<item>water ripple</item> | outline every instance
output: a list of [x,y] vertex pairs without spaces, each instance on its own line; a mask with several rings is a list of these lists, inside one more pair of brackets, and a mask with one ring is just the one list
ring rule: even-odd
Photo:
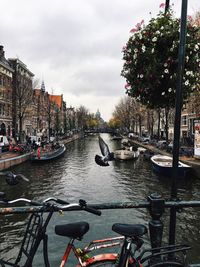
[[[76,201],[81,198],[86,200],[90,203],[117,202],[122,201],[134,201],[145,200],[150,193],[157,192],[166,197],[170,197],[170,187],[171,183],[170,179],[163,179],[156,176],[152,171],[150,162],[140,158],[138,160],[125,162],[121,161],[115,161],[111,162],[109,167],[101,167],[97,165],[94,160],[95,155],[100,153],[97,135],[76,141],[68,145],[64,157],[48,164],[38,165],[27,163],[17,166],[12,170],[23,173],[30,178],[30,184],[21,184],[17,191],[14,187],[9,187],[6,183],[1,181],[1,191],[7,192],[8,198],[15,198],[21,196],[33,199],[43,199],[50,196],[54,196],[65,199],[71,202]],[[56,247],[62,247],[66,244],[64,240],[54,235],[53,229],[56,223],[63,223],[84,220],[91,222],[91,230],[86,237],[86,242],[91,239],[104,237],[114,235],[111,230],[113,222],[142,223],[148,225],[149,215],[146,210],[132,210],[121,210],[103,211],[101,218],[84,212],[74,212],[66,213],[62,216],[55,214],[50,223],[48,232],[50,241],[49,247],[51,266],[58,266],[59,253]],[[17,252],[26,222],[26,217],[16,215],[0,218],[1,227],[0,238],[0,254],[5,257],[10,257]],[[178,239],[181,241],[188,241],[188,243],[195,246],[198,252],[200,249],[200,245],[197,239],[200,230],[199,223],[200,213],[191,209],[191,212],[184,211],[178,218]],[[185,193],[181,192],[180,196],[187,199],[199,199],[200,195],[200,181],[195,179],[181,181],[180,188],[185,189]],[[113,151],[121,146],[119,142],[112,141],[109,135],[104,134],[103,138],[109,145],[111,151]],[[43,267],[41,252],[40,250],[34,266]],[[164,218],[165,224],[165,233],[164,240],[167,240],[167,230],[169,215],[167,211]],[[192,252],[191,257],[200,260],[200,256],[196,253]],[[148,243],[148,238],[147,236],[144,243]]]

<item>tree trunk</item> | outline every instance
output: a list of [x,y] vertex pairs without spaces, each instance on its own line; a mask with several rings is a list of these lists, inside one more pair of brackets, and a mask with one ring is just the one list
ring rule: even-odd
[[160,118],[161,120],[160,115],[160,109],[157,110],[158,116],[158,124],[157,135],[159,141],[160,138]]
[[51,123],[49,118],[48,123],[48,137],[50,143],[50,129]]
[[165,108],[165,130],[166,140],[168,143],[168,127],[169,125],[168,126],[169,122],[168,120],[169,114],[169,109],[167,108]]
[[153,136],[153,132],[154,120],[154,114],[152,110],[151,115],[151,119],[150,132],[151,138]]
[[22,118],[20,115],[19,120],[19,143],[23,142],[22,141]]
[[142,120],[140,114],[139,116],[139,136],[143,135],[142,134]]

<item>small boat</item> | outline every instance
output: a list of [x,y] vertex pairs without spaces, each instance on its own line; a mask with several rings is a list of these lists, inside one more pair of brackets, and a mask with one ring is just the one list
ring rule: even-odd
[[138,158],[140,153],[139,152],[138,150],[133,149],[133,147],[123,147],[125,148],[115,150],[114,153],[114,158],[116,159],[123,160],[127,160],[134,159]]
[[114,135],[111,140],[121,140],[123,138],[121,136],[115,135]]
[[121,141],[121,144],[126,146],[130,144],[130,143],[129,139],[125,138],[124,137]]
[[147,149],[148,150],[144,151],[143,156],[144,159],[150,160],[153,155],[154,157],[155,153],[155,152],[151,150]]
[[144,154],[147,149],[142,147],[138,147],[138,150],[140,154]]
[[32,163],[33,162],[47,162],[59,158],[65,154],[66,148],[64,144],[62,144],[55,147],[56,148],[49,150],[51,151],[42,151],[41,153],[41,148],[39,147],[36,154],[33,154],[30,159]]
[[[164,155],[156,154],[158,155],[155,155],[150,158],[152,163],[153,169],[155,172],[164,176],[171,176],[172,174],[172,169],[173,171],[172,164],[173,160],[172,157]],[[191,171],[192,167],[180,161],[179,160],[178,169],[178,176],[185,177],[186,177],[189,172]]]

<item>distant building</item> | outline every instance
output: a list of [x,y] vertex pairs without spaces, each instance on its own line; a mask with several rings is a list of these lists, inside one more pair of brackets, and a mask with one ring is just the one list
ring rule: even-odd
[[14,136],[20,132],[23,132],[25,136],[25,134],[29,129],[31,127],[30,122],[25,122],[26,115],[28,115],[27,113],[31,111],[30,108],[31,103],[32,104],[33,91],[32,84],[32,80],[34,75],[27,67],[24,63],[17,58],[10,58],[8,60],[14,70],[13,74],[12,87],[13,88],[12,101],[13,105],[12,106],[12,113],[13,119],[12,124],[13,136]]
[[49,99],[52,104],[54,104],[53,109],[54,116],[53,117],[53,127],[56,132],[61,134],[64,133],[64,121],[65,115],[64,117],[65,107],[63,99],[63,95],[62,94],[60,95],[49,95]]
[[58,132],[60,134],[64,133],[65,124],[64,121],[66,117],[66,104],[63,100],[63,95],[52,95],[48,93],[45,89],[45,85],[43,80],[40,89],[34,89],[34,103],[36,111],[35,110],[36,122],[37,120],[36,132],[48,137],[54,135]]
[[13,73],[14,71],[9,62],[5,57],[5,53],[3,47],[4,46],[0,46],[0,135],[5,135],[10,136],[12,133],[12,83]]
[[45,91],[45,86],[43,81],[40,89],[34,89],[34,98],[35,112],[36,122],[35,133],[41,133],[47,136],[48,136],[49,122],[48,115],[49,97],[48,92]]
[[99,129],[103,129],[106,128],[107,125],[106,124],[104,120],[102,119],[101,114],[98,108],[97,111],[95,115],[96,120],[97,118],[98,123],[98,127]]

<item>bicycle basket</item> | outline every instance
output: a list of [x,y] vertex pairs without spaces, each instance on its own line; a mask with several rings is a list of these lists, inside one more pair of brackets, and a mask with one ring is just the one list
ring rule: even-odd
[[14,263],[0,259],[0,266],[3,267],[11,266],[16,267],[22,266],[25,267],[30,267],[32,264],[33,258],[36,251],[40,243],[41,239],[43,220],[42,213],[33,213],[29,218],[25,233],[24,232],[24,237],[22,241],[21,247],[19,251],[18,255]]

